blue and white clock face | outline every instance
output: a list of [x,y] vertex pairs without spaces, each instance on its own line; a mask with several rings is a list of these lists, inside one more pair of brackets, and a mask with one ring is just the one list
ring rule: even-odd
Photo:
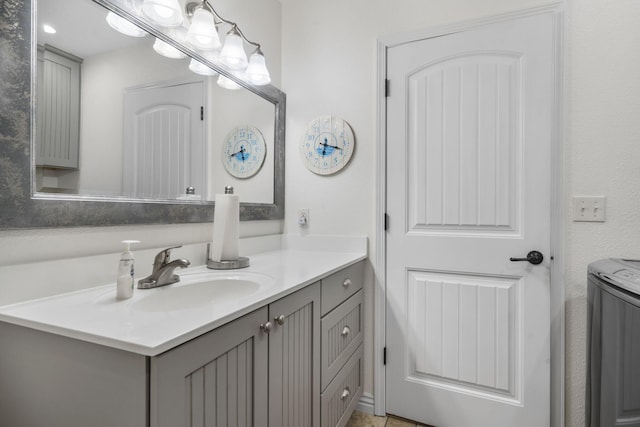
[[245,125],[243,126],[238,126],[228,133],[223,144],[223,164],[228,173],[237,178],[248,178],[256,174],[261,168],[264,163],[266,155],[266,146],[263,135],[254,127]]
[[352,157],[355,143],[353,132],[347,122],[342,119],[331,116],[320,116],[312,121],[309,125],[300,145],[300,152],[306,167],[314,173],[322,175],[328,175],[336,173],[346,166]]

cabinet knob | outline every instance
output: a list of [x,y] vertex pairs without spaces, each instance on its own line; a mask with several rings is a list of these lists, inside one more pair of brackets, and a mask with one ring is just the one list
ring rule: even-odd
[[342,331],[341,334],[343,337],[347,337],[350,333],[351,332],[349,326],[345,326]]
[[283,325],[285,323],[285,319],[286,319],[284,315],[280,315],[275,317],[274,316],[274,321],[279,325]]
[[269,321],[265,323],[260,325],[260,329],[264,332],[268,334],[272,329],[273,328],[273,324]]
[[350,391],[348,387],[345,387],[345,388],[342,393],[340,399],[343,400],[348,399],[350,396]]
[[352,283],[352,281],[348,278],[346,278],[343,282],[343,287],[348,288]]

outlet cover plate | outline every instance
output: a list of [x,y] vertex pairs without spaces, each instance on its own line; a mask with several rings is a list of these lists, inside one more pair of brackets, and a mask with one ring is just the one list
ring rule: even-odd
[[298,210],[298,225],[301,227],[308,227],[309,225],[309,209],[307,208],[303,208]]
[[606,196],[573,196],[573,212],[572,217],[573,221],[586,222],[605,222]]

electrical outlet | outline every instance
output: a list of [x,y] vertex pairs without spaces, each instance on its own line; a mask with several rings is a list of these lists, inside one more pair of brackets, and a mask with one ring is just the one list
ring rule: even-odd
[[305,227],[309,226],[309,209],[305,208],[303,209],[299,209],[298,214],[298,225],[301,227]]
[[573,197],[573,221],[596,222],[604,222],[605,218],[606,196],[597,196],[595,197]]

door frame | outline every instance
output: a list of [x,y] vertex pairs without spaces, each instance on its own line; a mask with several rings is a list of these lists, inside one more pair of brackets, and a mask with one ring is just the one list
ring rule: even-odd
[[387,49],[406,43],[468,30],[483,25],[540,14],[551,14],[554,19],[554,59],[555,63],[553,129],[551,153],[551,222],[550,237],[551,249],[550,284],[551,388],[550,392],[551,414],[550,426],[563,427],[565,414],[564,406],[565,398],[565,287],[564,278],[565,192],[563,159],[565,127],[564,123],[565,73],[564,65],[565,51],[564,33],[565,25],[563,2],[552,4],[444,26],[379,38],[377,42],[376,97],[376,134],[377,156],[375,179],[376,193],[374,276],[374,366],[374,414],[386,415],[386,387],[384,357],[386,338],[386,239],[385,223],[387,170],[386,166],[387,144],[386,131],[386,75]]

